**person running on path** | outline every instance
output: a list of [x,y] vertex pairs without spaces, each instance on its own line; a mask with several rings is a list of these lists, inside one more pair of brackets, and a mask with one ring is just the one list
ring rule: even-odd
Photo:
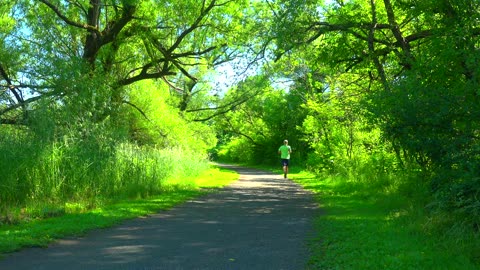
[[281,162],[283,167],[284,177],[285,178],[287,178],[290,155],[292,151],[291,147],[288,144],[288,140],[284,140],[284,144],[283,145],[279,147],[278,152],[281,156]]

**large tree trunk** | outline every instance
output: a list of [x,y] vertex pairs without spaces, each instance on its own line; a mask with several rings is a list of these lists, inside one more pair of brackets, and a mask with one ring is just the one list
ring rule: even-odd
[[[83,58],[85,59],[93,66],[99,49],[101,45],[101,36],[97,30],[97,32],[93,31],[89,31],[88,35],[87,35],[84,47],[84,53]],[[90,0],[90,6],[88,10],[87,16],[87,24],[98,29],[99,27],[99,21],[101,10],[100,11],[101,0]]]

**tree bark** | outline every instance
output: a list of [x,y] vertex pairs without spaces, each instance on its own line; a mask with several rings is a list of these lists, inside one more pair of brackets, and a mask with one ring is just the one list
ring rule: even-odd
[[375,45],[374,36],[377,24],[377,16],[376,5],[375,0],[370,0],[371,8],[372,23],[371,27],[369,31],[368,42],[369,53],[380,77],[382,85],[386,91],[389,91],[389,86],[384,68],[380,61],[375,49]]
[[394,11],[390,0],[383,0],[385,7],[387,13],[388,21],[391,27],[391,30],[397,42],[402,50],[403,54],[400,55],[400,64],[405,68],[409,70],[412,68],[412,64],[414,61],[410,46],[406,38],[404,38],[399,26],[396,21]]

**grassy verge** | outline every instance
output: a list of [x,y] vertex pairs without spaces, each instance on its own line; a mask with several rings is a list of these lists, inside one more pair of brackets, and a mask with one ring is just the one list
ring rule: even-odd
[[214,167],[212,167],[204,172],[198,177],[186,179],[178,179],[170,180],[163,193],[144,199],[138,199],[134,200],[126,199],[107,203],[100,207],[87,211],[82,210],[76,211],[72,211],[48,218],[36,219],[14,225],[6,225],[0,226],[0,254],[15,251],[24,247],[41,246],[45,246],[53,240],[63,237],[81,235],[92,229],[110,227],[124,220],[147,215],[168,209],[192,198],[224,186],[239,178],[237,173]]
[[[322,207],[324,214],[318,217],[315,222],[316,238],[310,242],[313,253],[308,266],[312,269],[480,269],[480,264],[473,262],[472,257],[472,250],[468,250],[459,239],[451,236],[434,233],[422,229],[422,221],[408,215],[406,210],[408,203],[402,198],[397,197],[393,194],[382,194],[374,196],[357,183],[333,178],[320,180],[312,175],[305,173],[290,174],[294,180],[314,192]],[[478,237],[470,241],[479,241]]]

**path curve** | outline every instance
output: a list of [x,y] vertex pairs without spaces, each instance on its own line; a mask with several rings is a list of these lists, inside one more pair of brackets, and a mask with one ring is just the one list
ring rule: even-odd
[[121,225],[108,229],[94,231],[81,238],[67,239],[58,241],[47,248],[30,248],[10,255],[0,261],[0,270],[44,269],[54,270],[99,269],[133,269],[138,270],[159,269],[245,269],[252,270],[259,269],[290,270],[305,269],[308,256],[306,241],[312,229],[313,216],[317,213],[317,205],[310,193],[282,176],[254,169],[223,165],[240,173],[240,179],[220,191],[201,196],[167,211],[149,217],[126,221]]

